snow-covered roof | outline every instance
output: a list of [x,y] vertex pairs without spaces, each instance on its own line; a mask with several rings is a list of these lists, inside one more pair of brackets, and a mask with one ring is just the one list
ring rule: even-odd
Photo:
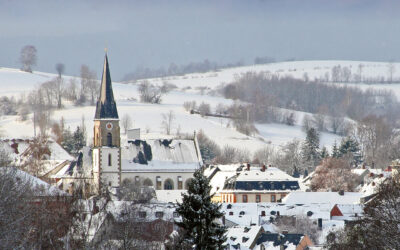
[[226,180],[236,175],[236,172],[230,171],[218,171],[218,173],[217,171],[211,180],[210,179],[211,190],[211,194],[220,192],[223,188]]
[[343,196],[337,192],[292,192],[282,199],[282,203],[291,204],[308,204],[327,203],[332,205],[339,204],[356,204],[360,203],[360,199],[363,194],[356,192],[344,192]]
[[223,203],[221,207],[221,211],[224,212],[225,216],[226,219],[238,225],[244,226],[259,225],[258,204],[256,203]]
[[36,196],[56,196],[61,195],[63,196],[68,194],[54,186],[50,185],[49,183],[45,182],[40,179],[25,172],[16,168],[10,167],[2,167],[4,168],[0,168],[0,174],[5,174],[9,175],[14,176],[17,182],[22,182],[20,181],[26,182],[29,184],[35,195]]
[[363,215],[364,211],[363,208],[365,207],[361,204],[336,204],[337,207],[343,215],[343,217],[354,219],[355,218]]
[[224,203],[221,208],[225,215],[226,219],[239,225],[246,226],[253,224],[260,225],[264,225],[269,223],[271,217],[274,218],[277,216],[298,216],[307,217],[311,219],[317,219],[330,220],[330,212],[333,206],[333,205],[325,203],[321,204],[295,204],[273,203]]
[[289,175],[283,171],[277,168],[273,167],[267,167],[263,172],[261,168],[259,168],[251,167],[249,171],[243,169],[240,173],[236,180],[239,181],[288,181],[297,180],[297,179]]
[[128,142],[128,144],[122,147],[122,155],[121,159],[122,167],[122,172],[143,172],[168,171],[175,172],[179,171],[184,172],[193,172],[202,165],[201,157],[198,156],[194,140],[174,139],[151,139],[147,140],[137,140]]
[[251,246],[254,242],[259,233],[262,229],[262,227],[260,226],[236,226],[234,227],[228,228],[226,235],[227,239],[226,243],[228,244],[229,249],[235,249],[235,245],[236,246],[240,245],[240,249],[250,249]]
[[304,236],[303,234],[278,234],[264,233],[258,238],[257,243],[257,245],[262,245],[267,249],[281,249],[281,245],[283,245],[285,250],[293,250],[297,249],[297,247],[302,240]]

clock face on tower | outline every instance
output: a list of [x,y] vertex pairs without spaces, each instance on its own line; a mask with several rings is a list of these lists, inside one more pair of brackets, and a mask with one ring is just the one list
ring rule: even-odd
[[113,126],[113,124],[109,122],[109,123],[106,124],[106,129],[108,130],[112,130]]

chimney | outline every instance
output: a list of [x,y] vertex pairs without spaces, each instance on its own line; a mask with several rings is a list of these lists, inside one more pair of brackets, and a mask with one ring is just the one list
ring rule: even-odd
[[343,196],[344,194],[344,190],[341,190],[337,193],[339,193],[339,195]]
[[318,218],[318,229],[321,230],[322,230],[322,218]]
[[265,164],[263,164],[262,167],[261,171],[264,172],[265,172],[266,168]]
[[272,164],[268,165],[269,168],[273,167],[270,165]]
[[247,171],[251,170],[250,169],[250,165],[251,164],[247,163]]

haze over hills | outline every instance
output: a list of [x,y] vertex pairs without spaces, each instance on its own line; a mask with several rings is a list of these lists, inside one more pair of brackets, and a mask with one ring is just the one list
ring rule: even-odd
[[[290,75],[297,78],[304,78],[305,74],[312,80],[324,77],[326,73],[331,71],[334,66],[339,65],[356,70],[359,64],[364,64],[364,77],[387,76],[387,63],[350,61],[298,61],[290,62],[230,68],[214,72],[188,74],[181,76],[171,76],[162,78],[148,79],[152,84],[160,84],[164,81],[176,85],[175,89],[163,96],[161,104],[150,104],[138,102],[139,96],[136,83],[122,83],[114,82],[113,86],[120,117],[129,114],[133,121],[133,127],[155,134],[163,134],[164,132],[161,126],[162,115],[172,110],[176,116],[173,126],[172,134],[177,132],[190,134],[201,129],[221,146],[229,145],[239,148],[246,149],[253,152],[268,145],[280,146],[295,138],[304,139],[305,135],[301,128],[304,112],[295,111],[297,119],[294,126],[274,123],[256,124],[259,133],[254,136],[247,136],[237,131],[232,126],[230,120],[225,118],[205,117],[198,115],[192,115],[182,107],[184,102],[192,101],[209,103],[213,110],[219,103],[230,105],[234,101],[224,98],[214,91],[222,85],[230,82],[245,72],[261,72],[283,76]],[[0,68],[0,95],[13,96],[17,98],[36,88],[42,83],[57,76],[53,74],[40,72],[28,73],[16,69]],[[58,121],[63,116],[67,126],[73,128],[81,124],[82,117],[84,116],[87,129],[88,142],[91,143],[94,111],[94,106],[77,107],[66,101],[64,109],[53,111],[52,120]],[[4,136],[10,138],[33,137],[32,120],[21,122],[18,116],[2,116],[0,124]],[[364,89],[373,88],[378,89],[393,90],[398,98],[400,94],[400,84],[371,84],[351,83],[352,86]],[[331,147],[335,140],[340,142],[340,137],[331,133],[321,132],[321,146]],[[69,76],[63,76],[65,83],[74,78]],[[400,77],[400,71],[395,71],[394,79]],[[400,64],[395,64],[395,67],[400,68]]]

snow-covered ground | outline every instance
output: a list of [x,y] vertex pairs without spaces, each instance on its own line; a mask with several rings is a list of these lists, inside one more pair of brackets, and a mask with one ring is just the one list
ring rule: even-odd
[[[198,105],[202,102],[209,103],[213,109],[219,103],[228,105],[233,102],[220,96],[201,95],[197,87],[206,87],[213,89],[220,85],[231,81],[241,74],[249,71],[258,72],[269,72],[273,74],[286,75],[302,78],[306,72],[310,79],[323,77],[326,72],[330,72],[333,66],[339,65],[351,68],[352,73],[356,73],[359,64],[363,64],[363,77],[387,76],[388,64],[375,62],[339,61],[298,61],[239,67],[221,70],[217,72],[199,73],[161,78],[149,79],[153,83],[160,84],[164,81],[177,85],[177,89],[164,96],[161,104],[147,104],[138,102],[139,97],[136,84],[113,83],[113,87],[120,118],[127,114],[131,116],[134,128],[140,128],[144,131],[156,134],[164,133],[161,126],[162,115],[172,110],[176,117],[173,126],[173,133],[177,132],[190,134],[201,129],[212,139],[222,146],[228,145],[248,150],[253,152],[268,145],[279,146],[295,138],[304,139],[305,135],[300,126],[304,112],[296,112],[297,122],[294,127],[280,124],[255,124],[260,134],[253,137],[239,133],[233,128],[228,119],[221,118],[203,117],[196,115],[192,115],[183,109],[182,104],[186,101],[196,101]],[[14,96],[18,98],[22,95],[37,87],[42,83],[50,80],[57,75],[41,72],[27,73],[16,69],[0,68],[0,95]],[[83,107],[76,107],[70,104],[66,104],[64,109],[53,112],[52,120],[58,120],[63,117],[67,125],[72,129],[81,124],[82,117],[84,117],[90,144],[93,132],[93,118],[95,110],[95,106]],[[12,138],[27,138],[33,136],[33,126],[31,120],[20,122],[18,116],[2,116],[0,120],[0,132],[3,137]],[[396,95],[400,97],[400,84],[351,84],[356,87],[393,90]],[[334,141],[340,141],[340,137],[330,133],[321,133],[321,145],[330,148]],[[394,76],[396,78],[400,77],[400,64],[395,63],[396,70]],[[65,81],[73,78],[66,76]],[[187,87],[191,89],[182,90]]]

